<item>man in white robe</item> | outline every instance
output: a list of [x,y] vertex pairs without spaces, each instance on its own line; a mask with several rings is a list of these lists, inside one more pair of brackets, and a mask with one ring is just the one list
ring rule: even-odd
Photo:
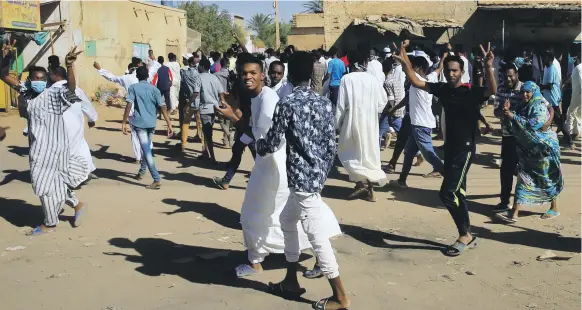
[[181,68],[180,64],[176,60],[176,55],[171,52],[168,56],[169,61],[166,65],[171,71],[173,79],[172,80],[172,85],[170,89],[170,103],[171,111],[169,111],[172,115],[177,113],[178,103],[179,105],[178,98],[181,81],[181,77],[180,72]]
[[338,155],[342,164],[347,171],[351,181],[356,182],[355,191],[348,197],[353,200],[367,193],[367,200],[375,201],[372,183],[384,184],[386,180],[386,175],[381,168],[380,147],[378,143],[379,129],[379,121],[378,116],[383,110],[387,102],[387,96],[376,77],[366,72],[366,56],[356,52],[351,54],[349,61],[352,70],[341,79],[338,102],[336,112],[336,128],[340,129]]
[[[236,271],[237,277],[246,277],[262,272],[261,264],[269,253],[284,253],[285,246],[283,233],[281,229],[280,215],[287,202],[290,193],[287,182],[286,159],[286,146],[284,140],[276,152],[262,156],[257,155],[253,169],[247,187],[241,211],[241,223],[250,265],[244,264],[237,267]],[[272,89],[263,85],[264,74],[259,62],[249,62],[243,68],[243,76],[246,87],[252,92],[251,107],[251,123],[254,139],[264,138],[272,124],[272,118],[280,96]],[[329,232],[328,238],[342,233],[332,211],[328,207],[321,210],[327,220],[325,225]],[[300,250],[309,249],[311,245],[302,227],[298,223]]]

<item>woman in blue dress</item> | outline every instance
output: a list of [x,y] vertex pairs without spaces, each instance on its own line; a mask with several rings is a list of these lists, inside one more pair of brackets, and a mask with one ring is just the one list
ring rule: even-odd
[[505,101],[503,122],[507,122],[512,133],[517,138],[518,170],[518,175],[513,209],[504,214],[497,214],[497,217],[509,223],[515,223],[518,217],[518,213],[523,205],[539,205],[550,203],[552,207],[542,215],[540,219],[549,219],[559,216],[557,197],[565,186],[561,169],[559,144],[556,133],[550,129],[542,130],[542,126],[549,119],[549,114],[539,88],[534,82],[528,81],[521,88],[524,99],[523,103],[511,111],[509,101]]

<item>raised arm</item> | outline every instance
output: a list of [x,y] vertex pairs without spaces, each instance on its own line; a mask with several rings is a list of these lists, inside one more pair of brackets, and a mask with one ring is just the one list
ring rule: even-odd
[[4,44],[2,51],[2,62],[0,65],[0,79],[13,88],[18,90],[20,86],[20,81],[14,76],[10,75],[9,70],[10,72],[10,67],[12,59],[12,53],[13,47],[17,40],[14,40],[12,44]]
[[248,53],[248,51],[244,43],[237,35],[234,30],[235,29],[231,29],[231,33],[232,35],[235,39],[241,48],[242,48],[243,52]]
[[77,56],[83,52],[84,51],[76,51],[77,47],[73,46],[65,58],[65,63],[67,68],[68,80],[68,87],[70,91],[75,92],[76,86],[75,72],[74,67],[74,63],[77,59]]
[[493,68],[494,55],[491,49],[490,41],[487,45],[487,51],[480,45],[481,52],[482,52],[485,65],[484,64],[485,77],[487,81],[487,89],[485,93],[485,97],[489,97],[497,93],[497,83],[494,75]]
[[403,70],[407,77],[410,81],[413,86],[424,91],[429,92],[429,88],[428,83],[419,79],[413,69],[411,62],[406,53],[406,47],[409,45],[407,40],[401,43],[400,49],[394,44],[395,50],[394,57],[400,62],[403,67]]
[[122,85],[122,80],[120,76],[116,76],[106,69],[103,69],[97,61],[95,61],[93,65],[96,70],[97,70],[99,74],[107,80],[111,82],[116,83]]

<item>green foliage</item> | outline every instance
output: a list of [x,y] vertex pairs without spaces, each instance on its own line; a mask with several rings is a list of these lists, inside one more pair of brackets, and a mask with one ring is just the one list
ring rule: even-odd
[[203,51],[226,51],[234,41],[230,33],[233,28],[232,24],[231,17],[227,11],[220,11],[218,5],[204,5],[195,1],[183,3],[180,8],[186,11],[187,23],[188,27],[201,33],[201,47]]
[[304,4],[303,3],[303,7],[307,9],[306,12],[311,13],[323,13],[323,0],[311,0]]
[[[275,48],[276,44],[275,40],[276,36],[276,29],[275,24],[273,18],[268,15],[260,14],[254,14],[251,18],[248,24],[248,28],[256,34],[255,37],[263,42],[267,48],[268,47]],[[291,30],[291,22],[279,22],[279,36],[282,49],[287,45],[287,38]]]

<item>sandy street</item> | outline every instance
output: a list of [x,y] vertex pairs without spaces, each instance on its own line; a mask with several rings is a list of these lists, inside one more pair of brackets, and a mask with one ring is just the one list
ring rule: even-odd
[[[149,173],[141,183],[132,179],[139,166],[132,162],[131,139],[120,132],[121,109],[96,105],[101,117],[96,128],[85,130],[100,177],[77,192],[79,198],[89,204],[89,217],[81,228],[72,228],[69,222],[74,210],[67,208],[55,233],[29,238],[24,233],[42,222],[43,213],[29,183],[28,142],[21,132],[26,123],[16,115],[0,116],[0,125],[11,127],[5,140],[0,145],[0,308],[8,310],[31,309],[125,309],[246,309],[311,309],[309,302],[332,294],[325,279],[308,280],[300,277],[301,283],[307,290],[305,303],[284,300],[266,293],[267,282],[277,282],[283,278],[284,259],[282,255],[270,256],[265,264],[267,271],[256,277],[240,280],[235,278],[233,268],[246,261],[239,221],[239,214],[246,186],[245,174],[252,169],[252,156],[245,152],[242,165],[228,192],[213,188],[212,177],[224,175],[223,169],[196,160],[201,144],[191,142],[187,156],[177,155],[174,146],[178,142],[156,135],[154,142],[156,164],[162,175],[164,185],[160,191],[149,191],[143,188],[152,181]],[[322,195],[340,221],[344,235],[333,241],[339,260],[341,276],[352,300],[352,310],[392,309],[405,310],[427,309],[444,310],[484,309],[511,310],[519,309],[572,310],[580,308],[580,271],[581,163],[579,151],[561,154],[566,186],[560,197],[561,216],[552,220],[538,219],[548,206],[525,209],[516,225],[508,226],[492,219],[490,207],[498,203],[499,171],[493,160],[499,157],[501,137],[487,135],[478,146],[478,155],[469,173],[468,188],[473,231],[480,239],[479,247],[453,259],[443,256],[439,250],[455,241],[457,232],[450,216],[438,198],[440,179],[423,179],[421,175],[430,171],[429,164],[413,168],[408,190],[377,189],[378,203],[345,200],[353,185],[341,167],[332,171]],[[564,260],[539,261],[535,259],[549,250]],[[216,148],[217,159],[222,162],[230,160],[231,150]],[[311,268],[315,260],[306,253],[303,264]],[[214,141],[219,145],[223,134],[216,128]],[[390,158],[392,149],[382,153],[383,161]]]

